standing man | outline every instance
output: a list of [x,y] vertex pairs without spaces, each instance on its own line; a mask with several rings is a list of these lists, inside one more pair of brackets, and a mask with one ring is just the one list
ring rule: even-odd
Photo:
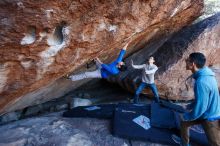
[[125,71],[126,69],[125,63],[122,60],[126,52],[126,50],[128,46],[129,42],[121,49],[121,50],[119,55],[117,59],[111,63],[109,64],[105,64],[101,62],[97,57],[95,60],[97,69],[93,71],[81,73],[81,74],[67,76],[67,78],[73,80],[71,81],[76,81],[81,80],[87,78],[106,78],[111,75],[115,75],[119,73],[119,71]]
[[153,93],[154,95],[154,100],[157,102],[159,102],[159,96],[157,88],[154,82],[154,76],[155,72],[159,69],[158,68],[154,63],[155,61],[153,57],[150,57],[147,63],[148,64],[139,65],[135,65],[133,64],[133,60],[131,60],[131,64],[134,69],[142,69],[142,82],[135,92],[134,103],[138,103],[139,97],[140,94],[145,87],[149,87]]
[[193,74],[192,76],[195,80],[194,89],[195,100],[193,104],[194,106],[192,110],[190,112],[186,113],[182,116],[181,127],[181,138],[182,142],[181,142],[183,146],[188,146],[189,144],[189,127],[193,125],[200,124],[203,126],[205,132],[209,142],[210,146],[220,146],[220,100],[218,87],[215,75],[212,71],[212,70],[205,66],[206,60],[205,56],[201,53],[197,52],[190,54],[188,58],[186,60],[186,70],[190,70]]

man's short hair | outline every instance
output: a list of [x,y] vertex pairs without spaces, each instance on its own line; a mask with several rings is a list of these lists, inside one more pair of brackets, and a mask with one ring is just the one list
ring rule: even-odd
[[154,57],[152,56],[150,56],[149,59],[154,59]]
[[206,62],[206,58],[204,54],[199,52],[193,52],[195,53],[191,53],[189,56],[189,60],[191,63],[195,63],[198,68],[200,68],[204,67],[204,66]]

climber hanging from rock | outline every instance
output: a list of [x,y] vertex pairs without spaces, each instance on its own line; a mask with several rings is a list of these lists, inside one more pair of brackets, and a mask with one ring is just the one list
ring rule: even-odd
[[134,103],[138,103],[139,97],[139,95],[145,87],[149,87],[152,91],[154,95],[154,100],[157,102],[159,102],[159,96],[157,88],[154,82],[154,76],[155,72],[159,69],[158,68],[154,63],[155,61],[153,57],[150,57],[147,63],[142,65],[135,65],[133,64],[133,60],[131,60],[131,64],[134,69],[142,69],[142,82],[139,86],[135,92],[135,95],[133,100]]
[[126,50],[130,41],[121,49],[121,50],[119,55],[117,59],[111,63],[109,64],[105,64],[100,61],[99,58],[96,58],[94,59],[96,66],[97,69],[94,71],[79,73],[81,74],[71,75],[70,76],[68,75],[64,77],[67,78],[73,81],[76,81],[81,80],[87,78],[107,78],[111,75],[116,75],[121,71],[125,71],[127,68],[125,64],[122,60],[126,52]]

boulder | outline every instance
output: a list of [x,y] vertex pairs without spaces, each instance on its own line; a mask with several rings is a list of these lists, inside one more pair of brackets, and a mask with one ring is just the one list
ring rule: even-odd
[[[190,100],[194,98],[193,87],[192,88],[193,83],[192,79],[186,81],[190,88],[189,87],[188,91],[185,85],[185,80],[192,74],[190,71],[186,71],[185,65],[185,60],[189,55],[190,53],[197,52],[202,52],[206,56],[207,60],[207,65],[216,73],[216,77],[219,84],[220,82],[220,44],[220,13],[217,14],[193,25],[184,28],[180,31],[175,34],[167,41],[154,53],[149,53],[147,49],[144,49],[138,52],[131,56],[126,60],[129,65],[131,59],[134,61],[134,64],[142,64],[147,62],[149,56],[154,56],[156,61],[156,65],[160,68],[156,74],[156,78],[155,82],[159,90],[160,97],[163,98],[173,100]],[[141,80],[141,71],[135,70],[130,66],[129,66],[129,70],[125,72],[120,74],[119,76],[110,78],[109,81],[112,82],[117,83],[126,89],[132,92],[136,89],[139,84]],[[151,90],[145,90],[144,93],[152,95]],[[220,83],[218,87],[220,88]]]
[[[151,45],[156,42],[156,46],[160,45],[173,33],[185,26],[190,24],[194,20],[201,15],[203,7],[203,0],[168,0],[162,1],[158,0],[138,1],[113,0],[109,1],[93,1],[85,0],[81,1],[61,0],[50,0],[42,1],[26,0],[24,1],[14,0],[8,1],[4,0],[0,2],[0,26],[1,30],[0,35],[0,110],[1,114],[11,111],[47,101],[61,96],[85,82],[77,82],[73,83],[59,79],[64,75],[72,72],[76,73],[85,70],[85,64],[95,57],[100,57],[103,62],[110,62],[116,57],[120,49],[131,37],[133,41],[128,50],[128,55],[146,46]],[[147,50],[150,52],[156,51],[156,47]]]

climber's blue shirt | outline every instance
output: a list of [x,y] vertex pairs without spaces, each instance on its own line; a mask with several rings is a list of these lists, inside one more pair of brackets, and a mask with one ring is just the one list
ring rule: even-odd
[[119,69],[117,68],[117,64],[122,61],[123,57],[124,56],[126,51],[123,49],[120,51],[120,53],[117,59],[113,62],[109,64],[104,64],[100,65],[102,66],[101,70],[101,74],[102,78],[106,78],[111,75],[115,75],[119,73]]
[[187,113],[185,113],[183,117],[185,121],[190,121],[198,119],[205,119],[211,121],[215,120],[220,119],[220,100],[218,87],[214,72],[210,69],[207,67],[205,67],[193,74],[193,78],[195,79],[194,91],[195,97],[195,101],[194,106],[191,112]]

